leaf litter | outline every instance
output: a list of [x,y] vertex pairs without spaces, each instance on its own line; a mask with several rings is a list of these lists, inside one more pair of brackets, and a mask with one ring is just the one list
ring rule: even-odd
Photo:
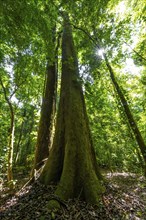
[[92,220],[96,219],[103,220],[146,220],[146,182],[144,177],[135,174],[123,173],[118,173],[109,173],[105,175],[106,183],[106,191],[103,195],[98,205],[94,206],[86,203],[77,199],[65,201],[61,201],[61,210],[55,210],[51,212],[47,207],[49,200],[54,199],[54,192],[56,188],[55,186],[45,186],[37,181],[33,184],[27,186],[18,192],[10,193],[4,187],[1,191],[0,200],[0,219],[3,220],[49,220],[53,219],[58,220]]

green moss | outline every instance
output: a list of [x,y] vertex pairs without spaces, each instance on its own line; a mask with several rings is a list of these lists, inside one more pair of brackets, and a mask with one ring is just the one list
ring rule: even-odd
[[[63,62],[62,67],[63,71],[62,76],[61,93],[57,123],[54,141],[52,149],[47,163],[45,167],[42,175],[45,183],[50,183],[50,180],[60,180],[55,194],[59,197],[64,200],[75,197],[83,199],[87,202],[97,204],[100,196],[103,191],[103,187],[102,187],[96,174],[97,172],[96,163],[94,154],[94,150],[92,145],[88,121],[82,89],[79,80],[79,75],[77,71],[78,67],[76,65],[73,69],[68,60],[71,56],[74,60],[73,64],[77,65],[73,42],[70,37],[71,33],[67,36],[63,36]],[[48,204],[50,208],[57,207],[56,201],[52,201]],[[71,31],[69,28],[67,32]]]
[[55,212],[59,209],[61,208],[59,207],[61,207],[59,202],[55,200],[50,200],[48,204],[47,203],[47,207],[52,213],[52,211]]

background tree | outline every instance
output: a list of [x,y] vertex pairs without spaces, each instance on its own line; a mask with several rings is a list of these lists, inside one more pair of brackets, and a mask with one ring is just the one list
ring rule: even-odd
[[14,140],[14,136],[15,120],[15,116],[13,104],[12,105],[11,99],[14,93],[12,95],[11,93],[10,99],[7,95],[6,89],[2,80],[2,78],[0,78],[0,83],[2,87],[5,99],[5,100],[7,103],[9,107],[10,117],[11,118],[10,122],[9,133],[8,154],[8,164],[7,177],[9,182],[13,180],[12,164],[13,160]]
[[[35,160],[34,168],[37,170],[40,168],[43,162],[43,160],[47,158],[49,154],[49,149],[51,146],[51,132],[53,125],[53,120],[55,112],[56,98],[56,85],[57,73],[55,60],[53,61],[49,60],[48,62],[46,70],[46,79],[44,89],[44,93],[41,110],[41,115],[39,124],[39,128],[38,132],[36,149]],[[54,58],[51,59],[56,59],[54,54]],[[52,52],[53,54],[53,49]]]

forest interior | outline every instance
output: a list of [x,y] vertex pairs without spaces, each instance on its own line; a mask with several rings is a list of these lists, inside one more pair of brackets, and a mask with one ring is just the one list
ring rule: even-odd
[[103,220],[146,220],[146,4],[145,0],[49,0],[0,0],[0,220],[49,220],[54,219],[59,220],[92,220],[96,219]]

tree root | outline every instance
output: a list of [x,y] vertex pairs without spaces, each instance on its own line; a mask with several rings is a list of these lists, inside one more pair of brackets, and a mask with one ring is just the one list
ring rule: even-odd
[[49,202],[47,206],[50,211],[56,211],[62,207],[60,206],[67,208],[67,205],[65,201],[60,198],[56,195],[53,195],[49,198]]

